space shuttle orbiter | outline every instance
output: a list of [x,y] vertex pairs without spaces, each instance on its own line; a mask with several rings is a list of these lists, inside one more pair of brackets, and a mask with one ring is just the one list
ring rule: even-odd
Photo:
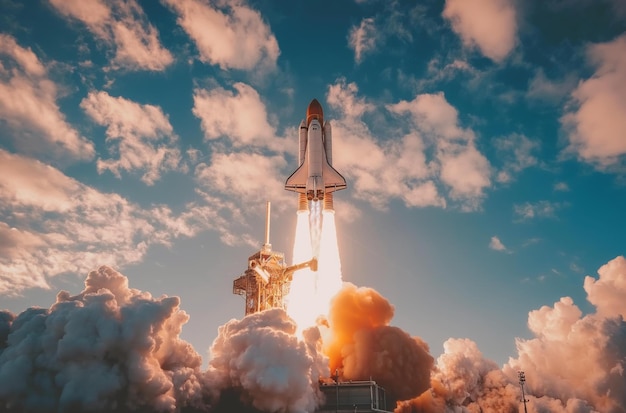
[[[330,122],[324,122],[323,115],[323,109],[317,100],[313,98],[307,109],[306,118],[300,123],[299,138],[299,167],[287,180],[285,186],[286,190],[297,192],[306,196],[306,200],[312,201],[324,200],[325,196],[330,195],[323,208],[332,208],[332,192],[346,188],[346,182],[344,177],[332,167],[332,132]],[[299,204],[301,209],[304,196],[301,194]]]

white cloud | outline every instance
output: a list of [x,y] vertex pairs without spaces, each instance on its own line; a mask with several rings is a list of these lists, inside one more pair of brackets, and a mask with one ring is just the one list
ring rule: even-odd
[[169,245],[176,237],[193,235],[207,228],[223,231],[229,226],[219,215],[220,211],[209,206],[189,205],[179,216],[174,216],[168,207],[159,206],[143,209],[116,194],[102,193],[67,176],[57,169],[33,159],[10,153],[0,149],[0,240],[0,294],[16,294],[26,288],[39,287],[46,288],[50,277],[66,273],[83,274],[102,264],[118,267],[141,261],[150,245],[156,244]]
[[478,47],[483,55],[496,62],[502,62],[515,47],[517,30],[516,13],[512,0],[447,0],[442,15],[451,22],[452,28],[461,38],[465,46],[472,47]]
[[588,58],[598,68],[592,77],[580,83],[572,93],[572,103],[573,109],[569,109],[561,119],[561,123],[568,134],[569,143],[568,150],[576,153],[579,159],[595,166],[599,169],[604,169],[621,163],[626,155],[626,115],[626,81],[626,52],[626,35],[622,35],[611,42],[593,45],[588,48]]
[[357,97],[358,91],[358,86],[354,83],[346,83],[345,79],[341,78],[334,84],[329,86],[327,96],[327,101],[329,105],[346,117],[351,119],[360,117],[366,113],[375,110],[375,106],[371,103],[367,103],[365,99]]
[[417,133],[409,133],[395,141],[390,140],[384,144],[377,142],[366,125],[359,119],[362,115],[375,109],[374,105],[357,96],[358,89],[354,83],[347,84],[342,80],[329,87],[327,100],[331,108],[340,112],[342,117],[333,122],[333,166],[350,179],[350,185],[354,188],[353,193],[356,198],[365,200],[379,208],[384,208],[392,197],[400,199],[408,206],[445,206],[445,201],[440,195],[436,186],[429,177],[429,170],[425,162],[422,139]]
[[267,201],[271,201],[278,210],[285,210],[289,207],[295,207],[295,197],[284,190],[284,178],[281,170],[287,165],[283,157],[277,156],[270,157],[257,154],[237,153],[229,154],[217,153],[212,156],[210,164],[201,164],[197,166],[195,173],[196,180],[199,186],[208,190],[212,193],[218,192],[233,199],[246,200],[242,205],[241,215],[257,209]]
[[258,212],[267,201],[271,201],[275,210],[285,211],[295,206],[296,197],[284,190],[287,163],[284,156],[286,152],[296,156],[298,143],[296,127],[289,129],[289,138],[279,137],[274,127],[269,122],[266,108],[255,88],[243,83],[234,83],[233,91],[218,87],[211,89],[195,89],[193,114],[200,119],[205,139],[211,142],[211,154],[210,161],[196,166],[195,177],[198,187],[197,191],[203,198],[204,202],[212,208],[221,211],[222,215],[231,217],[219,229],[222,242],[231,245],[244,243],[258,248],[258,239],[248,234],[247,220],[252,217],[257,218]]
[[401,101],[395,104],[386,106],[388,110],[397,114],[410,114],[413,126],[422,133],[426,141],[436,149],[433,161],[438,171],[441,182],[450,188],[450,197],[461,202],[463,209],[473,210],[478,208],[486,190],[490,185],[490,166],[485,156],[478,151],[475,146],[475,134],[469,129],[463,129],[458,124],[458,111],[447,102],[442,93],[437,94],[420,94],[412,101]]
[[492,236],[489,244],[489,248],[497,251],[501,251],[505,252],[508,250],[497,236]]
[[[340,118],[333,122],[333,149],[336,168],[350,178],[355,197],[365,200],[382,209],[393,198],[401,199],[408,207],[421,207],[430,206],[445,207],[447,203],[441,191],[442,186],[448,186],[448,196],[464,210],[478,209],[485,190],[490,184],[490,167],[485,157],[479,153],[474,144],[474,134],[471,130],[458,127],[458,112],[440,95],[419,95],[412,102],[403,101],[386,106],[387,110],[396,115],[410,114],[408,121],[403,123],[407,131],[399,135],[396,127],[391,135],[380,141],[374,137],[369,127],[363,120],[366,114],[375,113],[377,109],[375,105],[358,96],[358,89],[355,83],[346,83],[344,78],[329,87],[327,101],[331,108],[340,113]],[[401,126],[404,118],[399,116]]]
[[359,26],[353,26],[350,31],[348,39],[350,47],[354,50],[356,63],[360,63],[362,60],[364,55],[370,51],[376,48],[378,35],[376,26],[375,26],[373,18],[366,18],[361,21]]
[[100,173],[108,169],[119,178],[121,170],[132,171],[145,171],[142,179],[146,184],[151,185],[160,178],[161,172],[180,169],[181,155],[179,149],[175,146],[178,140],[167,117],[159,107],[151,105],[142,105],[121,97],[112,97],[106,92],[90,92],[80,105],[82,109],[98,124],[107,127],[106,133],[110,153],[119,153],[119,159],[99,159],[97,165]]
[[387,107],[390,111],[398,114],[409,113],[412,117],[414,125],[427,132],[432,135],[430,140],[435,141],[443,137],[444,143],[456,140],[467,142],[473,140],[473,132],[469,130],[463,130],[458,125],[458,111],[451,105],[446,100],[442,92],[436,94],[423,94],[419,95],[412,101],[401,101]]
[[533,203],[528,202],[514,205],[514,213],[519,220],[528,220],[538,218],[556,218],[555,214],[557,210],[562,209],[565,205],[558,202],[552,202],[545,200],[544,200]]
[[473,210],[479,208],[481,202],[485,195],[483,191],[490,186],[490,171],[489,164],[486,158],[472,145],[464,146],[458,145],[452,150],[445,150],[439,154],[439,158],[441,165],[441,181],[450,187],[450,194],[452,198],[461,201],[464,205],[464,209]]
[[67,123],[56,102],[58,96],[57,85],[48,78],[47,70],[30,48],[24,48],[18,45],[13,37],[0,33],[0,58],[8,57],[8,69],[0,75],[0,119],[4,120],[15,134],[10,136],[21,151],[28,153],[50,154],[59,158],[70,156],[75,159],[85,160],[93,158],[95,150],[92,143],[80,135],[72,126]]
[[232,69],[269,71],[274,69],[280,52],[277,41],[270,28],[263,20],[259,12],[248,7],[243,0],[229,1],[223,0],[217,1],[215,7],[206,1],[196,0],[161,0],[178,14],[177,22],[185,31],[195,43],[199,53],[201,61],[220,66],[223,70]]
[[174,61],[171,53],[160,44],[156,28],[148,22],[147,18],[136,0],[112,0],[108,1],[94,0],[49,0],[59,13],[64,16],[78,20],[85,24],[91,33],[99,40],[114,48],[116,53],[112,60],[112,67],[134,70],[146,70],[159,71],[164,69]]
[[584,282],[584,288],[587,294],[588,301],[597,307],[597,312],[608,317],[619,315],[626,319],[626,302],[623,297],[626,297],[626,259],[622,256],[618,256],[601,267],[598,271],[599,278],[597,280],[590,276],[586,276]]
[[496,176],[497,181],[503,183],[508,183],[514,180],[515,175],[520,173],[524,169],[534,166],[538,164],[538,158],[533,154],[539,147],[539,142],[531,140],[523,134],[514,133],[510,135],[501,137],[494,139],[494,145],[498,153],[497,159],[502,161],[502,165]]
[[[201,120],[201,127],[207,140],[213,140],[223,137],[227,137],[234,147],[241,148],[251,146],[264,147],[278,151],[283,151],[287,143],[284,138],[277,137],[275,128],[269,123],[266,109],[257,91],[249,85],[242,83],[235,83],[233,87],[237,93],[218,87],[212,90],[198,89],[194,90],[194,103],[193,114]],[[296,142],[295,138],[291,139]]]

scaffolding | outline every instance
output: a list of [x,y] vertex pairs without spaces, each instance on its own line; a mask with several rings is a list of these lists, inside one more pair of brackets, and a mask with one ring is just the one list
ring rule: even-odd
[[315,257],[309,261],[292,266],[286,266],[283,253],[273,251],[269,242],[270,228],[270,216],[271,204],[267,201],[266,213],[265,242],[261,250],[248,258],[248,266],[244,273],[233,281],[233,294],[240,295],[245,298],[245,316],[271,308],[278,308],[287,309],[284,298],[288,295],[294,271],[309,267],[313,271],[317,271],[317,261]]

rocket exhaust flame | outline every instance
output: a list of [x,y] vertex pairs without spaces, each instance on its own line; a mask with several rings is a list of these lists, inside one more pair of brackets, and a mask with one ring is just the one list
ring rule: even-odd
[[318,271],[314,272],[308,269],[299,271],[294,274],[287,300],[287,312],[296,322],[300,330],[307,327],[314,326],[319,316],[326,316],[331,298],[341,289],[342,282],[341,269],[333,211],[320,211],[320,202],[312,202],[311,213],[307,211],[298,211],[293,258],[294,262],[301,261],[312,255],[318,257]]
[[[294,273],[289,293],[286,298],[287,311],[290,316],[296,323],[300,332],[304,326],[314,325],[316,315],[311,315],[311,302],[310,293],[315,290],[315,282],[314,273],[309,269],[305,269]],[[298,211],[297,216],[296,233],[294,243],[293,258],[293,262],[299,262],[304,259],[308,259],[312,254],[310,230],[309,229],[309,210]]]
[[330,210],[326,210],[322,212],[322,226],[319,244],[319,254],[318,281],[317,285],[318,289],[318,299],[324,308],[328,308],[332,297],[342,288],[342,280],[341,265],[339,253],[335,223],[334,211]]

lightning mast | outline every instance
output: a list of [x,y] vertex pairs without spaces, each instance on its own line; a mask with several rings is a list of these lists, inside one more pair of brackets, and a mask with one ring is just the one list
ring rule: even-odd
[[264,244],[260,250],[248,258],[248,266],[244,273],[233,281],[233,294],[244,296],[245,300],[245,316],[271,308],[281,308],[286,309],[284,298],[289,292],[290,285],[295,271],[308,267],[317,272],[317,259],[315,258],[303,263],[287,267],[284,260],[284,253],[273,251],[270,242],[270,226],[271,204],[268,200],[266,207],[265,238]]

